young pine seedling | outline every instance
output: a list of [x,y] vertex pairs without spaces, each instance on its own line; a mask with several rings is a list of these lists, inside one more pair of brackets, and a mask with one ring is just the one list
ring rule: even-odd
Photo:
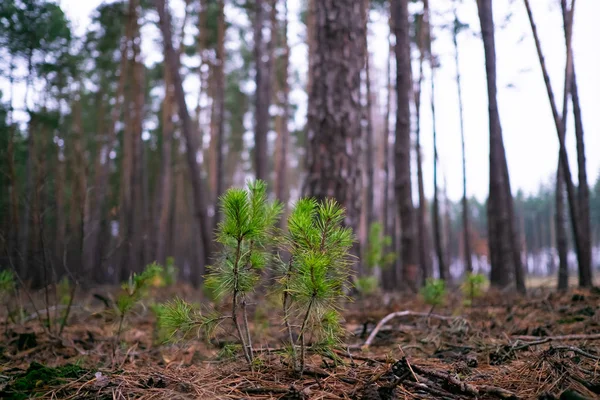
[[426,304],[431,306],[429,313],[430,316],[436,306],[444,304],[446,295],[446,290],[445,283],[442,279],[427,278],[425,286],[421,290],[421,294]]
[[126,317],[139,302],[146,296],[148,291],[160,277],[163,272],[163,268],[154,263],[147,266],[143,272],[139,274],[135,274],[131,275],[128,281],[122,284],[122,291],[117,297],[115,304],[116,312],[118,316],[119,322],[113,349],[113,357],[115,356],[117,347],[119,343],[123,328],[123,324]]
[[7,315],[5,323],[5,334],[7,334],[8,330],[9,319],[13,317],[9,305],[9,299],[12,293],[15,289],[16,285],[13,273],[9,270],[4,270],[0,272],[0,301],[6,309]]
[[464,301],[464,305],[472,306],[475,298],[480,297],[484,292],[484,288],[487,284],[487,279],[483,274],[479,274],[467,273],[465,280],[461,286],[462,293],[466,297]]
[[210,267],[205,282],[206,289],[212,293],[217,300],[226,297],[231,297],[231,310],[230,317],[236,330],[246,360],[252,368],[254,358],[253,354],[252,339],[248,323],[248,297],[255,289],[260,279],[260,272],[265,268],[272,258],[271,247],[274,243],[276,225],[283,208],[279,201],[267,202],[266,184],[262,181],[258,180],[247,184],[247,189],[231,188],[223,195],[220,201],[223,219],[218,228],[216,239],[221,246],[216,265]]
[[384,235],[382,223],[376,222],[371,224],[369,229],[368,242],[365,257],[365,261],[368,268],[372,269],[378,266],[381,268],[386,268],[393,264],[396,258],[396,254],[393,252],[388,252],[387,249],[392,245],[392,236]]
[[[284,322],[288,332],[294,369],[302,373],[305,367],[306,337],[310,334],[315,342],[314,347],[328,353],[335,345],[339,344],[342,333],[340,322],[341,317],[338,311],[350,276],[350,261],[349,251],[353,243],[353,234],[351,229],[343,227],[344,211],[334,200],[329,199],[321,203],[313,199],[301,199],[290,214],[288,221],[289,233],[286,240],[291,259],[282,269],[279,281],[283,299]],[[295,339],[293,329],[300,326]],[[298,357],[297,347],[301,349]]]
[[173,300],[162,304],[153,305],[152,309],[156,316],[157,322],[158,337],[164,343],[187,339],[194,331],[199,338],[202,331],[208,339],[213,336],[216,329],[224,318],[214,312],[203,315],[199,308],[179,298]]

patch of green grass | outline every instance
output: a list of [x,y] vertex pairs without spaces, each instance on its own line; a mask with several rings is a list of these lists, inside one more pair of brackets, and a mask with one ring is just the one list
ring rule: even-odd
[[45,366],[36,362],[32,362],[27,370],[23,373],[17,376],[15,380],[6,388],[4,393],[0,393],[0,398],[8,394],[8,398],[17,399],[27,399],[31,397],[32,393],[42,388],[49,386],[58,385],[69,379],[77,379],[91,372],[76,365],[70,364],[54,368]]

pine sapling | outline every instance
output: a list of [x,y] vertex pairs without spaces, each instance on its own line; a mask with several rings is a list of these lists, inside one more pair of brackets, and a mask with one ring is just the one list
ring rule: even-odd
[[421,293],[426,304],[431,306],[429,313],[430,316],[432,314],[435,307],[441,305],[445,303],[446,289],[445,283],[442,279],[427,278],[425,286],[421,289]]
[[[353,243],[353,235],[351,229],[343,227],[344,211],[334,200],[329,199],[321,203],[313,199],[301,199],[295,206],[288,219],[287,247],[291,255],[290,261],[282,271],[280,279],[280,287],[282,291],[284,320],[288,331],[294,368],[301,373],[305,370],[306,338],[310,333],[316,340],[315,348],[325,351],[339,343],[342,332],[338,310],[350,277],[350,261],[349,250]],[[297,320],[301,325],[295,341],[292,320]],[[299,345],[300,351],[299,358],[296,350]]]
[[149,289],[155,282],[158,277],[163,273],[163,268],[156,264],[149,264],[141,274],[132,274],[127,282],[122,284],[122,291],[118,296],[115,303],[117,316],[119,320],[118,327],[113,348],[113,357],[115,356],[117,347],[120,341],[124,322],[126,317],[139,302],[146,296]]
[[466,298],[464,302],[467,305],[472,306],[475,298],[479,297],[483,294],[484,288],[487,283],[486,277],[482,274],[467,273],[465,280],[461,286],[463,294]]
[[275,236],[276,225],[283,207],[278,201],[271,202],[267,201],[266,184],[262,181],[258,180],[248,183],[247,189],[231,188],[220,199],[223,221],[218,225],[217,241],[222,247],[217,263],[209,268],[209,273],[205,282],[206,288],[218,299],[231,295],[231,318],[243,349],[244,357],[251,368],[253,361],[253,349],[248,320],[248,297],[255,289],[260,279],[260,271],[264,269],[272,256],[269,248]]

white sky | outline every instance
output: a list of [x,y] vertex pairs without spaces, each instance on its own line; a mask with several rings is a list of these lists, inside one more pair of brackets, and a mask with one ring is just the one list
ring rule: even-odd
[[[497,26],[496,39],[497,53],[499,108],[513,192],[522,189],[527,193],[536,191],[540,184],[555,175],[558,157],[558,141],[525,9],[521,0],[498,0],[493,3]],[[487,100],[483,47],[480,39],[470,32],[463,32],[459,38],[459,46],[465,119],[468,193],[482,200],[488,195],[488,133]],[[431,2],[433,10],[432,20],[436,39],[433,51],[440,57],[442,66],[436,72],[436,110],[439,153],[443,172],[447,177],[449,198],[458,200],[462,193],[462,177],[460,137],[452,42],[450,34],[434,27],[451,21],[451,0]],[[575,61],[586,139],[587,168],[590,184],[596,181],[600,167],[600,119],[594,114],[600,111],[600,54],[595,43],[600,36],[600,25],[596,22],[600,11],[600,0],[579,0],[575,15],[573,43]],[[532,6],[556,98],[561,102],[565,59],[564,40],[559,0],[531,0]],[[373,13],[369,41],[370,50],[374,55],[374,75],[380,89],[385,87],[385,71],[387,59],[387,17],[383,18]],[[300,0],[289,0],[290,23],[289,38],[292,48],[292,68],[306,74],[306,48],[301,41],[303,28],[298,19]],[[430,196],[433,191],[431,120],[428,85],[426,81],[423,95],[422,126],[426,191]],[[61,5],[79,34],[85,32],[91,12],[100,4],[100,0],[59,0]],[[459,17],[471,26],[472,31],[479,32],[476,3],[470,0],[459,7]],[[157,32],[143,31],[145,43],[144,51],[147,62],[161,60],[160,51],[149,38],[156,38]],[[569,115],[568,148],[574,181],[577,177],[574,132],[572,126],[573,119]],[[185,88],[188,93],[197,93],[197,79],[187,79]],[[171,1],[174,14],[182,15],[181,1]],[[305,94],[296,91],[291,94],[302,102],[306,100]],[[502,23],[510,13],[513,17],[508,25]],[[304,118],[305,106],[300,108],[300,119]],[[381,89],[381,96],[385,99],[385,92]]]

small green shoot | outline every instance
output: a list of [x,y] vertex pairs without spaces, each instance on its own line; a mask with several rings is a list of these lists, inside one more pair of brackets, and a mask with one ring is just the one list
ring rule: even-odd
[[356,278],[355,287],[361,296],[368,296],[372,295],[376,293],[379,287],[378,279],[374,276],[365,276]]
[[384,235],[382,223],[376,222],[371,224],[369,231],[367,248],[365,254],[365,262],[367,267],[372,270],[373,268],[378,267],[385,269],[386,268],[393,264],[396,259],[396,254],[393,252],[385,252],[392,244],[392,236]]
[[478,274],[468,273],[465,278],[465,280],[461,286],[461,291],[465,297],[464,302],[465,305],[472,306],[475,298],[482,296],[484,292],[484,288],[487,284],[487,278],[482,274]]
[[115,344],[113,348],[113,357],[114,357],[122,332],[124,320],[131,311],[147,294],[149,289],[159,281],[164,268],[154,263],[147,266],[143,272],[139,274],[132,274],[127,282],[121,284],[122,291],[117,297],[116,302],[116,311],[119,319],[119,323],[115,339]]
[[431,306],[429,314],[431,314],[436,306],[444,304],[446,295],[446,288],[445,283],[442,279],[427,278],[425,286],[421,290],[421,294],[425,303]]

